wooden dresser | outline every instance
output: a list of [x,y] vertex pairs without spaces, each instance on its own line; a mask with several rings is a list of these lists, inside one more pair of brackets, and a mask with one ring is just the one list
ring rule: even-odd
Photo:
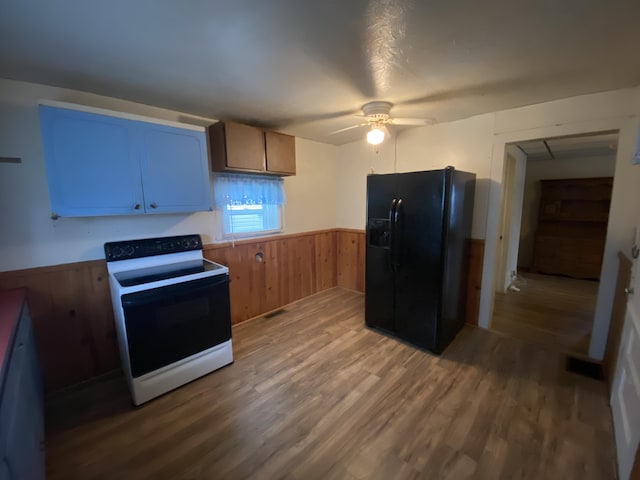
[[604,249],[611,196],[613,178],[609,177],[595,178],[551,180],[541,180],[541,195],[538,225],[535,236],[532,271],[541,273],[566,275],[573,278],[592,279],[599,279]]

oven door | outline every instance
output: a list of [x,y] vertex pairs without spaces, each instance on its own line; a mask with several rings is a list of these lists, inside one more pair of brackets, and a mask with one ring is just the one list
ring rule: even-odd
[[123,295],[121,298],[124,314],[132,376],[138,377],[210,348],[231,339],[231,331],[228,275],[220,274],[205,278]]

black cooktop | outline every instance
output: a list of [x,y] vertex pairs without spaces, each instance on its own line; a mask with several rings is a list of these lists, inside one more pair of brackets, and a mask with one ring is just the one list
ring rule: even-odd
[[116,242],[108,242],[104,244],[105,256],[107,262],[111,262],[160,255],[197,250],[202,250],[202,241],[200,235],[196,234],[187,235],[144,239],[120,241]]
[[193,260],[182,262],[169,264],[115,273],[114,276],[123,287],[128,287],[188,275],[205,272],[210,272],[223,269],[223,266],[204,260]]

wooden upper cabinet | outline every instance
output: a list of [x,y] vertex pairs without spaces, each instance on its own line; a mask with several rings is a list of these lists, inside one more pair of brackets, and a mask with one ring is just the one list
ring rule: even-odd
[[261,128],[245,125],[234,122],[218,122],[210,127],[209,131],[210,139],[212,172],[264,173],[278,175],[295,175],[295,137],[275,132],[262,130]]
[[295,175],[296,171],[295,148],[295,137],[277,132],[269,131],[265,131],[266,155],[266,163],[268,171],[285,175]]
[[212,171],[230,171],[265,172],[265,143],[262,129],[233,122],[219,122],[210,127]]

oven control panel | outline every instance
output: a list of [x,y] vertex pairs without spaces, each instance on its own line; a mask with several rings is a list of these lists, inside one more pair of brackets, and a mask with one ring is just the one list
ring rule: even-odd
[[146,257],[158,255],[183,252],[202,249],[202,242],[199,234],[188,235],[145,239],[114,242],[107,242],[104,246],[106,262]]

